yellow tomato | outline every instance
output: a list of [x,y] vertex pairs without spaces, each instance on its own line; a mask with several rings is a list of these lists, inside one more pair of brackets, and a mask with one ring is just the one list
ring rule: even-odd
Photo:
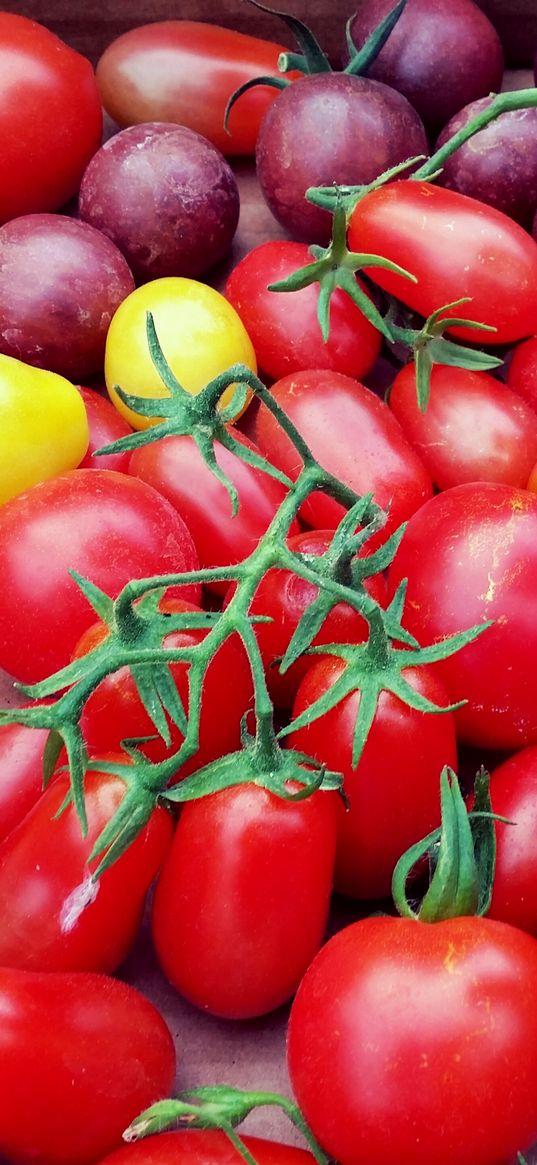
[[14,358],[0,354],[0,502],[4,502],[40,482],[77,467],[86,453],[89,440],[87,415],[83,400],[74,385],[60,375],[28,365]]
[[[180,277],[168,277],[149,282],[136,289],[122,302],[112,318],[107,337],[105,360],[105,376],[109,395],[118,409],[134,428],[143,429],[157,422],[158,417],[145,418],[124,405],[115,391],[115,385],[131,394],[143,397],[164,397],[169,395],[151,359],[147,342],[146,325],[147,311],[152,313],[158,340],[169,365],[182,387],[192,394],[197,394],[210,380],[237,362],[243,363],[256,372],[256,362],[254,349],[242,322],[234,309],[222,295],[211,287],[194,280]],[[233,391],[233,385],[221,398],[222,405],[229,404]]]

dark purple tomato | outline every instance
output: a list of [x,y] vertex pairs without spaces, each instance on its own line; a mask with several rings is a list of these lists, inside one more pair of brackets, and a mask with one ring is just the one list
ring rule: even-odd
[[80,217],[109,236],[128,260],[138,282],[169,276],[197,277],[218,262],[230,247],[237,226],[239,213],[239,192],[232,170],[218,149],[195,131],[172,123],[152,122],[130,127],[111,137],[93,157],[83,176],[79,198]]
[[273,214],[298,240],[326,243],[330,235],[331,215],[305,200],[305,191],[309,186],[368,183],[385,170],[411,156],[428,153],[427,139],[422,122],[406,98],[382,83],[351,75],[322,73],[304,77],[283,91],[267,112],[261,125],[256,148],[257,172],[262,192]]
[[[499,36],[488,18],[472,0],[408,0],[406,7],[375,62],[369,69],[370,76],[393,87],[405,95],[419,113],[425,124],[432,132],[438,132],[457,111],[470,102],[500,88],[503,74],[503,53]],[[359,0],[357,11],[351,26],[351,34],[358,49],[393,6],[393,0]]]

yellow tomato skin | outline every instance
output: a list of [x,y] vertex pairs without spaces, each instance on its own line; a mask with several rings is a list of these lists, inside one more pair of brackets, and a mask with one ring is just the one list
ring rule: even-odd
[[[168,277],[151,281],[139,287],[122,302],[114,314],[108,331],[105,358],[105,380],[110,397],[122,415],[137,429],[144,429],[158,421],[158,417],[144,417],[125,406],[115,391],[115,385],[131,394],[143,397],[164,397],[169,395],[151,360],[146,336],[146,312],[152,312],[158,340],[170,367],[183,388],[196,395],[210,380],[237,362],[243,363],[255,372],[257,367],[253,345],[236,311],[220,293],[211,287],[195,280],[179,277]],[[232,387],[221,398],[222,405],[228,404],[232,395]]]
[[0,353],[0,504],[23,492],[35,484],[77,467],[85,454],[89,443],[88,421],[83,399],[73,384],[58,374],[30,366],[12,357]]

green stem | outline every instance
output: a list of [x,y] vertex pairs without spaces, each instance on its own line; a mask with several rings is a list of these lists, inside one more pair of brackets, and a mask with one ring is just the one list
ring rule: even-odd
[[520,110],[537,106],[537,88],[531,88],[501,93],[494,96],[489,106],[477,114],[468,124],[458,131],[442,146],[418,169],[410,175],[411,180],[429,180],[442,169],[445,160],[463,144],[492,121],[505,112]]

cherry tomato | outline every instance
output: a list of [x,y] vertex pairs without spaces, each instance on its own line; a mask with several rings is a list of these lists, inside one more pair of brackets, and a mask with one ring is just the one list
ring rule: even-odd
[[532,937],[506,924],[476,917],[461,917],[431,924],[401,918],[371,917],[344,928],[322,948],[304,977],[292,1007],[288,1033],[288,1061],[293,1090],[303,1114],[326,1151],[342,1165],[383,1165],[392,1160],[400,1165],[487,1165],[514,1160],[519,1146],[525,1148],[537,1138],[537,1012],[534,1005],[534,988],[537,971],[537,944]]
[[0,166],[0,223],[27,213],[59,210],[76,192],[86,165],[100,145],[102,130],[101,104],[93,70],[89,61],[71,48],[41,24],[12,12],[1,12],[0,17],[0,74],[2,81],[0,136],[2,143]]
[[487,373],[436,365],[432,368],[430,400],[424,413],[417,404],[415,367],[412,362],[399,372],[390,390],[389,403],[407,438],[420,455],[435,484],[441,489],[473,481],[494,481],[525,488],[531,471],[537,460],[537,417],[533,409],[514,392]]
[[[20,680],[34,682],[68,663],[77,640],[94,619],[94,612],[67,571],[75,569],[113,596],[131,579],[197,568],[198,562],[192,539],[182,519],[164,498],[144,482],[113,471],[79,469],[39,484],[5,504],[0,510],[0,576],[3,582],[0,597],[0,666]],[[199,586],[182,587],[184,598],[195,601],[199,596]]]
[[122,1130],[149,1104],[168,1095],[174,1080],[175,1056],[172,1038],[157,1009],[134,988],[110,977],[88,973],[40,973],[1,967],[0,972],[0,1011],[3,1017],[0,1051],[0,1070],[3,1098],[0,1115],[0,1152],[5,1159],[27,1165],[89,1165],[121,1145]]
[[[518,224],[498,210],[457,192],[415,180],[393,182],[368,193],[356,206],[349,223],[349,245],[352,250],[381,255],[395,262],[418,278],[415,284],[388,270],[377,267],[366,271],[377,284],[426,317],[440,307],[466,296],[472,301],[463,307],[466,317],[496,328],[495,332],[487,335],[487,343],[510,343],[534,333],[537,314],[537,242]],[[475,331],[455,326],[453,335],[475,342]],[[447,315],[460,316],[459,307],[450,309]]]
[[381,335],[344,291],[336,288],[330,300],[330,328],[328,341],[324,342],[317,316],[319,284],[315,283],[301,290],[287,293],[269,290],[269,285],[283,279],[313,261],[307,244],[282,240],[261,244],[250,251],[236,266],[227,280],[225,294],[240,316],[253,343],[259,366],[269,378],[278,379],[289,374],[313,368],[330,370],[359,378],[370,370],[380,351]]
[[[225,1134],[219,1131],[186,1129],[179,1132],[159,1134],[125,1146],[103,1160],[99,1165],[239,1165],[243,1159]],[[313,1156],[302,1149],[248,1135],[243,1137],[239,1129],[240,1138],[258,1165],[313,1165]]]
[[334,794],[319,791],[299,801],[287,801],[259,786],[247,782],[184,804],[173,843],[157,885],[153,901],[152,930],[157,957],[169,981],[189,1000],[206,1011],[227,1018],[245,1019],[266,1014],[289,999],[323,939],[332,885],[335,846]]
[[537,337],[533,336],[518,345],[514,350],[508,365],[507,384],[537,412]]
[[84,403],[89,427],[89,442],[87,452],[79,464],[79,468],[109,469],[126,472],[131,455],[129,451],[93,456],[97,450],[131,433],[133,429],[121,416],[109,400],[93,389],[80,386],[79,391]]

